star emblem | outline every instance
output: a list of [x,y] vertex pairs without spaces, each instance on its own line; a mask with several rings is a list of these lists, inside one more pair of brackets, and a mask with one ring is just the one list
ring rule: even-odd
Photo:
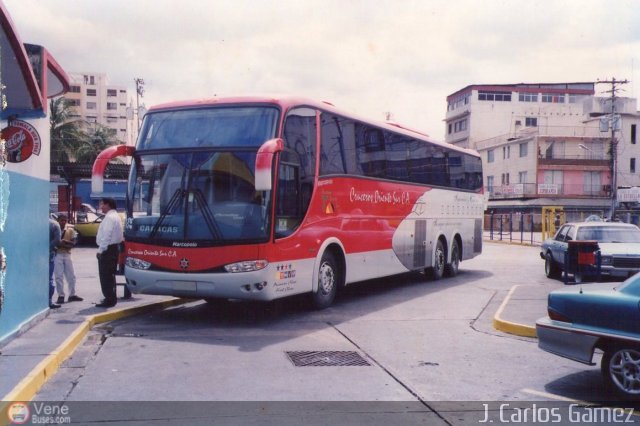
[[182,258],[180,261],[180,266],[183,270],[188,268],[189,266],[189,260],[185,258]]

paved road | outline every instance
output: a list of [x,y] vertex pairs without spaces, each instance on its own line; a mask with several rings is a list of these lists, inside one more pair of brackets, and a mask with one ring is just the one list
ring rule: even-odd
[[[175,419],[183,416],[180,407],[188,413],[207,411],[200,419],[211,420],[211,401],[238,401],[234,404],[215,405],[216,419],[224,418],[226,424],[264,423],[264,401],[275,402],[268,409],[280,414],[295,411],[298,423],[304,413],[323,424],[334,417],[338,422],[388,424],[385,413],[392,413],[404,423],[453,424],[476,424],[486,416],[481,401],[491,401],[490,418],[500,420],[499,402],[529,404],[533,401],[546,404],[564,400],[600,401],[608,398],[602,389],[598,368],[581,365],[539,351],[535,339],[514,336],[495,330],[491,321],[513,285],[536,287],[563,286],[546,278],[536,248],[487,243],[482,256],[463,263],[458,277],[432,282],[415,273],[355,285],[347,289],[333,307],[323,311],[310,311],[304,298],[289,299],[270,304],[230,303],[214,306],[199,301],[97,326],[90,332],[83,344],[36,396],[35,400],[84,404],[88,401],[113,401],[91,408],[88,419],[107,419],[125,423],[140,415],[142,419],[165,418],[163,408],[142,401],[202,401],[202,405],[177,405],[167,418]],[[366,360],[367,366],[296,367],[290,357],[300,352],[324,352],[327,361],[335,361],[340,354]],[[80,266],[83,284],[95,281],[92,261],[86,261],[87,270]],[[280,425],[284,417],[277,415],[266,418]],[[116,401],[138,401],[133,407]],[[544,306],[539,304],[539,316],[545,315]],[[77,256],[90,255],[79,249]],[[110,406],[110,413],[99,412]]]
[[[534,385],[544,390],[548,376],[539,373],[551,361],[559,366],[559,374],[584,370],[537,350],[535,340],[506,335],[493,329],[491,322],[497,307],[513,285],[549,285],[536,248],[487,244],[483,256],[463,263],[460,276],[435,282],[425,281],[423,276],[410,274],[356,285],[346,291],[333,307],[323,311],[310,311],[303,298],[287,300],[272,304],[233,303],[211,306],[199,301],[147,315],[116,322],[99,331],[107,336],[96,357],[89,362],[81,380],[69,396],[74,399],[180,399],[188,394],[189,399],[226,400],[268,399],[279,400],[403,400],[416,397],[426,400],[499,399],[521,397],[522,389]],[[287,351],[357,351],[372,362],[373,368],[295,368],[287,358]],[[127,389],[125,393],[117,386],[122,375],[133,381],[148,381],[150,374],[161,385]],[[312,381],[314,386],[303,385],[304,391],[294,384]],[[179,384],[175,379],[183,377],[191,378]],[[542,307],[539,316],[546,315]],[[254,380],[264,374],[263,380]]]

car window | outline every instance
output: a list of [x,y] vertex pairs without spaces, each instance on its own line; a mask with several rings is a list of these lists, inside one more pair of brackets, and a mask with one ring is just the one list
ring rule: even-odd
[[563,226],[562,226],[556,235],[555,240],[560,241],[565,241],[566,236],[570,226],[569,225],[565,225]]
[[566,241],[574,240],[576,239],[577,227],[573,226],[569,226],[569,228],[566,237]]
[[578,233],[578,239],[583,240],[596,240],[605,243],[640,243],[640,229],[634,226],[628,226],[620,227],[603,225],[605,226],[593,227],[589,227],[581,228]]

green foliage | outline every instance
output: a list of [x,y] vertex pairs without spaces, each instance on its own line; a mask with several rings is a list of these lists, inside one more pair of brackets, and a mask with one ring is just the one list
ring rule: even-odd
[[116,130],[96,123],[91,123],[77,119],[73,119],[74,107],[69,100],[63,97],[59,97],[50,100],[50,127],[51,149],[51,162],[74,162],[86,164],[92,164],[100,152],[110,146],[120,143],[117,139]]

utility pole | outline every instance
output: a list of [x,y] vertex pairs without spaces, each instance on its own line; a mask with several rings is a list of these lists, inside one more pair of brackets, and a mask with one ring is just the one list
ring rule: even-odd
[[139,98],[143,97],[144,93],[144,87],[145,81],[141,78],[134,78],[134,81],[136,85],[136,109],[137,127],[138,134],[139,132],[141,124],[140,119],[140,115]]
[[616,109],[615,104],[617,92],[621,90],[617,85],[628,84],[629,80],[617,80],[613,78],[610,80],[598,80],[597,83],[602,84],[611,84],[611,89],[604,92],[611,94],[610,103],[611,101],[611,114],[608,120],[608,127],[611,132],[610,146],[611,166],[611,201],[610,220],[614,220],[615,216],[615,209],[617,193],[617,141],[615,135],[616,130],[618,130],[621,124],[620,121],[620,117],[616,117]]

